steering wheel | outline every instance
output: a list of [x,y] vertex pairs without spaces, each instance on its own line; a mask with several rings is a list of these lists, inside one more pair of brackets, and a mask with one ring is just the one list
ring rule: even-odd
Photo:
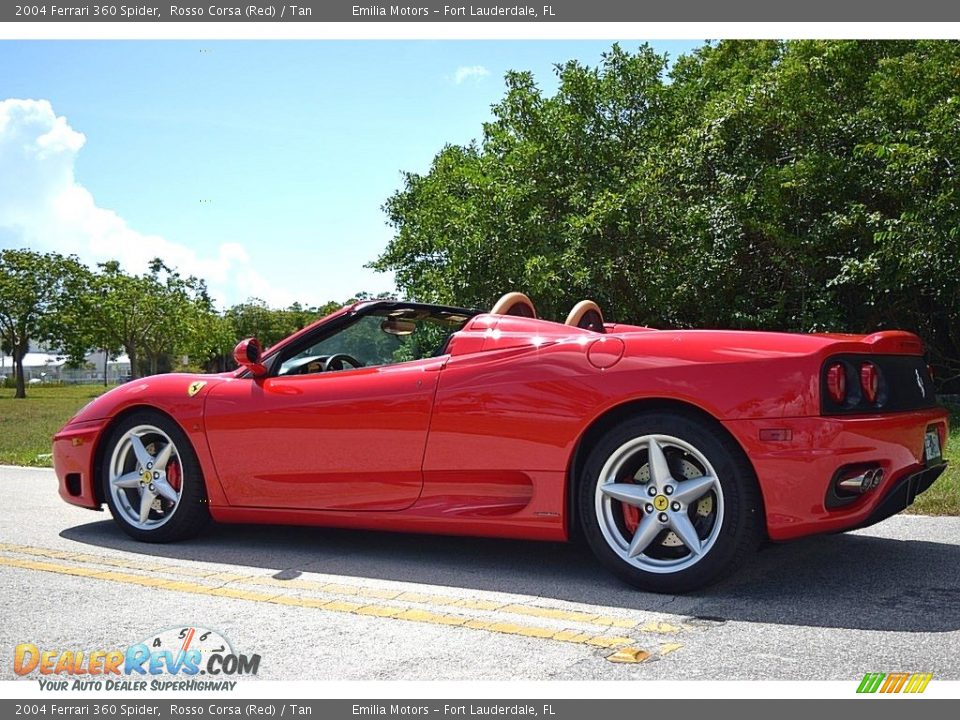
[[355,368],[359,368],[363,366],[361,362],[349,355],[342,353],[335,353],[324,360],[322,368],[322,372],[326,372],[332,369],[337,370],[344,370],[344,361]]

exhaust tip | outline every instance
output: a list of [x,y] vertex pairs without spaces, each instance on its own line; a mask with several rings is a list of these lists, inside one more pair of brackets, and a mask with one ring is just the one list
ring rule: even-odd
[[880,484],[884,476],[883,468],[875,467],[857,471],[853,474],[841,474],[838,479],[836,484],[836,488],[839,494],[854,495],[861,495],[876,489]]

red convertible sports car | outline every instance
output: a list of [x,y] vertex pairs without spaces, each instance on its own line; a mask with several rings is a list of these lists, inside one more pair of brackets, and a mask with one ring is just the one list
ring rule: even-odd
[[908,507],[943,472],[948,413],[937,404],[921,341],[909,332],[885,331],[866,336],[699,330],[668,331],[604,322],[600,308],[585,300],[561,323],[538,319],[532,302],[520,293],[509,293],[489,312],[389,300],[366,301],[342,309],[263,351],[255,338],[241,342],[236,351],[239,370],[219,375],[157,375],[120,385],[83,408],[54,438],[54,462],[64,500],[91,509],[107,504],[120,528],[138,540],[163,543],[198,533],[207,521],[298,524],[562,541],[581,534],[602,563],[627,582],[652,591],[679,592],[704,586],[734,569],[764,538],[777,541],[868,526]]

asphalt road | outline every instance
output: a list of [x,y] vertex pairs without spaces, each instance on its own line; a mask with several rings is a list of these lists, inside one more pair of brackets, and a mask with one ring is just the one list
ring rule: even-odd
[[[0,657],[12,658],[14,645],[30,641],[43,648],[122,648],[165,628],[192,625],[219,630],[239,652],[261,654],[259,678],[275,680],[436,679],[705,679],[858,680],[865,672],[930,671],[938,679],[960,679],[960,518],[896,517],[868,530],[767,547],[740,574],[706,591],[688,596],[661,596],[635,592],[601,570],[585,548],[572,545],[286,527],[214,526],[197,540],[162,546],[133,543],[114,525],[108,514],[71,507],[58,499],[53,471],[0,466],[0,497],[8,498],[0,518]],[[0,679],[15,679],[11,662],[0,662]],[[620,663],[608,659],[617,652],[625,659],[646,658],[644,662]]]

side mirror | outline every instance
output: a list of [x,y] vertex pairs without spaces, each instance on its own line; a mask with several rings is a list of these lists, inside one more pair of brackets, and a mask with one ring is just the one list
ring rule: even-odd
[[238,343],[234,350],[234,358],[238,365],[245,368],[252,373],[253,377],[260,377],[266,374],[267,370],[265,366],[260,362],[262,354],[262,347],[259,341],[255,338],[247,338]]

